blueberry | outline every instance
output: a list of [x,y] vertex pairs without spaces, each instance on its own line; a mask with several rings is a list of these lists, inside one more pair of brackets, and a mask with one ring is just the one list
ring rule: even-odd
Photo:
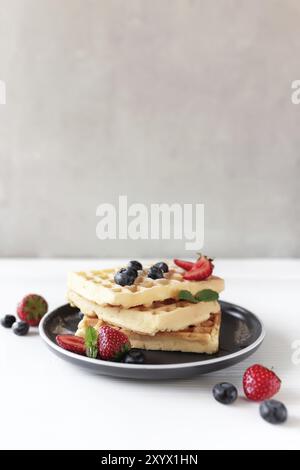
[[123,360],[124,363],[131,364],[143,364],[145,360],[145,358],[143,352],[139,351],[140,350],[131,349],[126,355]]
[[78,318],[80,321],[84,318],[84,314],[80,311],[78,313]]
[[128,267],[133,268],[137,271],[142,270],[143,268],[142,264],[139,261],[133,260],[128,263]]
[[16,321],[16,317],[12,315],[5,315],[1,320],[1,325],[6,328],[11,328],[14,322],[15,323]]
[[167,273],[169,270],[168,265],[164,262],[159,262],[155,264],[154,267],[156,267],[160,269],[165,273]]
[[133,284],[136,278],[137,273],[134,269],[130,268],[124,269],[126,268],[123,268],[117,272],[114,277],[115,283],[122,286],[131,285]]
[[226,405],[231,404],[235,401],[236,401],[238,394],[237,390],[235,386],[229,383],[220,383],[216,385],[215,385],[213,389],[213,395],[216,400],[221,403]]
[[22,336],[27,334],[29,330],[29,324],[24,321],[18,321],[13,324],[12,329],[15,334],[19,336]]
[[136,278],[138,275],[138,271],[133,267],[128,267],[125,269],[125,273],[126,272],[130,275],[134,276]]
[[266,421],[271,424],[279,424],[283,423],[287,420],[288,414],[287,409],[283,403],[279,401],[275,400],[266,400],[260,404],[260,409],[259,407],[261,417]]
[[149,269],[148,273],[148,277],[154,279],[159,279],[164,277],[164,273],[163,273],[162,269],[159,268],[155,266],[153,266]]

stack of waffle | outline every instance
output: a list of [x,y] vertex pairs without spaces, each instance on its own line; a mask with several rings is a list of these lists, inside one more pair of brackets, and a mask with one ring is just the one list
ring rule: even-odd
[[188,281],[183,279],[182,269],[172,266],[162,279],[154,280],[148,277],[148,269],[144,268],[138,275],[134,283],[129,286],[121,286],[115,283],[114,278],[117,269],[108,269],[99,271],[75,272],[69,274],[68,283],[68,299],[70,304],[78,308],[84,315],[78,326],[76,335],[84,337],[87,327],[92,326],[98,329],[104,325],[109,325],[122,331],[128,336],[132,347],[150,350],[177,351],[203,353],[211,354],[217,352],[219,345],[219,335],[221,319],[220,304],[216,301],[192,303],[178,299],[179,292],[185,289],[194,295],[198,292],[208,288],[219,293],[224,289],[224,281],[220,278],[213,276],[201,281]]

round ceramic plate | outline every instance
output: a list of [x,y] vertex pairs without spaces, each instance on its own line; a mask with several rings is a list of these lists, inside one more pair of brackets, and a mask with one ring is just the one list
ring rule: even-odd
[[44,316],[40,324],[40,335],[51,350],[61,358],[90,371],[98,374],[137,379],[158,379],[181,378],[208,373],[231,366],[242,361],[255,352],[264,340],[265,332],[262,323],[253,313],[239,306],[226,302],[221,302],[222,318],[220,337],[220,348],[218,354],[210,355],[193,353],[150,351],[145,351],[145,363],[141,365],[105,361],[90,358],[72,353],[63,349],[56,344],[55,337],[59,334],[74,334],[81,317],[79,310],[67,305],[62,306]]

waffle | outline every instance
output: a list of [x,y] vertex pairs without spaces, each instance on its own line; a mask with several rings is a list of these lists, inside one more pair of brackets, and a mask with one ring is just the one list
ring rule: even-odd
[[81,312],[91,317],[96,317],[112,325],[134,331],[141,334],[154,335],[158,332],[167,331],[176,331],[184,329],[192,324],[198,324],[209,319],[211,313],[216,313],[220,311],[220,307],[218,301],[210,302],[200,302],[195,304],[184,301],[176,301],[172,299],[161,301],[156,301],[149,307],[142,305],[127,309],[119,306],[103,305],[101,306],[84,298],[72,291],[68,291],[68,299],[71,304],[79,308]]
[[147,268],[140,272],[133,285],[123,287],[116,284],[114,280],[114,276],[118,268],[83,272],[73,272],[68,275],[68,290],[75,292],[84,298],[100,305],[109,304],[113,306],[120,306],[128,308],[140,305],[150,306],[155,301],[163,301],[170,298],[177,298],[179,290],[187,290],[194,294],[203,289],[211,289],[217,292],[221,292],[224,288],[224,283],[223,279],[213,276],[201,281],[188,281],[183,279],[183,273],[181,269],[176,267],[171,267],[162,279],[153,280],[147,277]]
[[[221,312],[210,315],[209,319],[197,325],[192,325],[185,329],[174,332],[159,332],[153,336],[147,335],[142,335],[127,329],[121,328],[117,328],[127,335],[132,347],[148,350],[179,351],[212,354],[218,351],[219,345],[219,336],[221,317]],[[89,317],[86,314],[79,324],[76,335],[84,338],[87,326],[92,326],[97,330],[106,324],[104,321],[96,317]]]

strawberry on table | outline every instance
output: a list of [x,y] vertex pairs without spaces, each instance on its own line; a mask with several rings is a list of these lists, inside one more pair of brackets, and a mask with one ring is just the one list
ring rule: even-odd
[[29,294],[23,298],[23,300],[19,304],[17,308],[17,313],[20,319],[27,322],[30,326],[37,326],[40,322],[41,318],[47,313],[48,309],[48,305],[46,301],[42,296],[35,294]]
[[267,400],[273,397],[280,389],[281,385],[281,381],[275,373],[271,370],[259,364],[255,364],[247,369],[244,374],[243,379],[243,386],[246,397],[250,400],[255,401],[262,401]]
[[107,325],[103,326],[99,329],[98,340],[98,349],[100,358],[104,360],[115,361],[121,360],[124,355],[130,350],[131,346],[128,338],[125,334],[118,330]]
[[59,346],[71,352],[84,355],[86,352],[85,340],[83,338],[72,335],[57,335],[56,337],[56,341]]

